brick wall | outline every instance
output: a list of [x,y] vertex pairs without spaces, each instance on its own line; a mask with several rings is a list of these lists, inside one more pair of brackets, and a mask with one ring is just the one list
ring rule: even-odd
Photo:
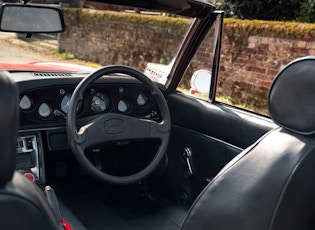
[[183,31],[187,30],[189,26],[189,22],[185,19],[161,17],[147,15],[133,14],[122,14],[117,12],[107,11],[100,11],[76,9],[64,9],[64,12],[66,25],[72,25],[66,29],[65,33],[60,34],[59,45],[59,52],[73,53],[75,57],[94,62],[104,65],[121,64],[133,66],[143,70],[148,62],[159,63],[162,57],[168,62],[175,56],[178,45],[179,46],[184,35]]
[[265,113],[268,90],[276,74],[288,63],[297,58],[309,55],[315,55],[315,25],[294,23],[254,21],[248,21],[226,20],[225,24],[222,49],[221,54],[220,76],[218,92],[219,95],[229,95],[234,104],[245,104],[253,107],[255,111],[260,112],[260,110]]
[[[310,24],[237,20],[225,19],[224,26],[219,79],[218,95],[228,97],[236,104],[245,104],[254,107],[256,111],[265,110],[268,89],[277,73],[288,63],[296,58],[308,55],[315,55],[315,25]],[[116,12],[108,12],[74,9],[64,9],[66,24],[72,24],[65,33],[61,34],[59,46],[59,51],[73,54],[77,57],[103,65],[118,64],[133,65],[143,70],[147,62],[159,63],[162,57],[169,63],[184,34],[190,24],[187,19],[155,16],[144,16],[136,14],[122,15]],[[201,49],[193,62],[194,68],[209,68],[211,64],[204,61],[211,51],[211,38]],[[186,77],[188,82],[193,70]],[[117,25],[123,21],[123,26]]]

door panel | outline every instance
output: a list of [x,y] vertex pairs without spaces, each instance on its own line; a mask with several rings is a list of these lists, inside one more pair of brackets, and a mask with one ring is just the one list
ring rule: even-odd
[[181,93],[175,93],[168,96],[168,103],[172,120],[172,124],[190,129],[218,139],[243,149],[249,146],[265,133],[276,126],[271,120],[264,117],[256,115],[252,113],[230,107],[217,103],[213,104]]
[[[247,147],[254,143],[257,139],[276,126],[270,119],[220,104],[214,104],[179,93],[173,93],[167,98],[172,120],[172,129],[170,142],[167,154],[168,160],[168,167],[163,177],[163,181],[168,189],[167,194],[181,203],[192,203],[197,196],[206,185],[220,170],[227,163],[235,156]],[[191,151],[191,157],[187,160],[183,155],[184,148],[189,148]],[[193,174],[189,176],[189,164]]]

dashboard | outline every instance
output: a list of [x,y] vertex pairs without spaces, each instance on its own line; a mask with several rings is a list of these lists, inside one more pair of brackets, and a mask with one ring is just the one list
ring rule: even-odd
[[[70,99],[76,87],[79,83],[89,73],[64,73],[22,72],[17,71],[10,74],[19,87],[19,105],[20,113],[19,136],[17,143],[16,155],[17,163],[16,169],[40,185],[45,184],[46,179],[45,158],[53,156],[60,151],[64,154],[69,153],[70,149],[68,143],[66,131],[66,117],[68,112]],[[76,118],[78,125],[91,117],[108,113],[118,113],[130,116],[160,121],[160,113],[154,98],[143,84],[137,80],[129,76],[114,75],[102,77],[89,86],[77,106]]]
[[[46,127],[55,123],[65,122],[68,111],[70,99],[77,85],[83,78],[85,74],[67,74],[66,76],[60,75],[52,76],[48,74],[48,77],[42,74],[39,78],[36,73],[24,73],[24,77],[19,76],[23,73],[13,73],[13,77],[18,83],[20,90],[20,99],[19,103],[20,111],[20,129],[41,126]],[[84,94],[83,99],[77,104],[77,119],[98,115],[105,113],[118,113],[141,118],[154,119],[159,119],[159,114],[156,103],[147,88],[138,81],[133,78],[126,76],[108,76],[100,79],[90,86]]]

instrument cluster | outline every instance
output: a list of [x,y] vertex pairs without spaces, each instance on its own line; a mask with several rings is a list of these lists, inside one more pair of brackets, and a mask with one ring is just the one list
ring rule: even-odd
[[[154,100],[147,89],[142,85],[134,85],[130,84],[125,86],[117,85],[93,85],[85,93],[83,99],[77,104],[77,117],[85,117],[110,112],[126,114],[132,116],[138,116],[152,113],[151,109],[155,104]],[[67,115],[72,94],[75,88],[74,86],[61,87],[52,87],[36,89],[30,91],[24,92],[20,95],[20,100],[19,104],[21,111],[21,115],[24,120],[39,122],[44,121],[55,121],[65,119]]]

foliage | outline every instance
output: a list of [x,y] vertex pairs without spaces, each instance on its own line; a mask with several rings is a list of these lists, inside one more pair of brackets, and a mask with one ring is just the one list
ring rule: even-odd
[[217,5],[218,9],[224,10],[226,14],[226,17],[233,17],[243,19],[275,20],[280,21],[295,21],[293,20],[304,22],[315,22],[315,4],[314,0],[257,0],[253,1],[249,0],[214,0],[210,1],[216,5]]
[[304,2],[302,3],[298,17],[298,20],[304,22],[315,22],[315,1],[313,0],[304,0]]
[[238,0],[228,0],[228,2],[235,6],[236,13],[240,18],[245,19],[251,19],[274,20],[293,20],[296,16],[297,10],[293,9],[299,9],[302,1],[298,0],[288,0],[284,1],[280,0],[258,0],[254,1]]
[[315,31],[315,25],[309,23],[287,22],[274,21],[254,20],[242,20],[230,18],[226,18],[224,21],[224,26],[230,28],[228,29],[232,31],[224,31],[227,35],[230,42],[240,45],[246,40],[249,34],[256,34],[260,33],[264,31],[268,31],[276,34],[281,37],[289,37],[293,39],[299,38],[303,38],[305,36],[313,36],[311,31]]

